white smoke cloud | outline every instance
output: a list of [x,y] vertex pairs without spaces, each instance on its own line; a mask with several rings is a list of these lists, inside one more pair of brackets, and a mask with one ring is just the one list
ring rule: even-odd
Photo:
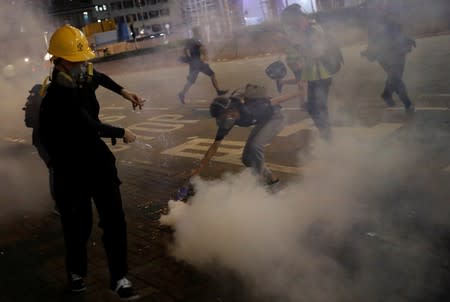
[[[252,292],[268,297],[278,297],[282,301],[347,301],[351,298],[361,301],[375,301],[389,294],[392,285],[387,285],[376,259],[371,253],[372,247],[365,247],[361,243],[378,237],[377,215],[382,203],[379,199],[402,181],[402,171],[414,162],[415,155],[411,151],[405,158],[403,146],[393,144],[389,149],[350,138],[338,137],[333,145],[319,144],[314,152],[316,158],[299,179],[291,180],[284,189],[276,193],[271,193],[261,186],[247,169],[237,175],[227,174],[220,180],[208,181],[197,178],[194,182],[196,193],[187,204],[179,201],[169,201],[169,214],[161,217],[161,223],[171,225],[174,229],[175,240],[171,250],[174,256],[205,270],[215,265],[238,273]],[[415,256],[423,250],[424,243],[419,240],[411,244],[415,248],[400,257]],[[400,255],[390,255],[388,267],[404,272],[407,268],[397,268],[395,264]],[[401,242],[394,230],[390,230],[391,241]],[[416,270],[421,271],[422,266],[417,263]]]
[[[44,33],[49,27],[44,19],[35,13],[39,11],[33,7],[30,1],[3,1],[0,5],[0,18],[2,22],[0,29],[0,38],[3,42],[0,46],[0,104],[0,151],[1,155],[0,166],[0,173],[2,181],[0,185],[0,205],[1,209],[0,218],[2,222],[19,214],[26,214],[51,210],[51,198],[49,194],[48,173],[37,155],[31,155],[35,150],[31,143],[31,129],[25,127],[23,107],[27,99],[28,92],[34,84],[41,83],[48,72],[43,59],[46,52]],[[37,1],[32,1],[37,5]]]

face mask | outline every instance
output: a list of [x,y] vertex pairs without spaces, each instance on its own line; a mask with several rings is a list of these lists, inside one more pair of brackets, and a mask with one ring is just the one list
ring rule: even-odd
[[82,83],[86,80],[86,76],[87,72],[86,64],[80,64],[68,70],[68,72],[72,79],[76,81],[78,83]]

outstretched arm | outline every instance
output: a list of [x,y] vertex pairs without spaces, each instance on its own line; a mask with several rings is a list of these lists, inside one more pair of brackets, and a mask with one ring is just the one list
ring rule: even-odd
[[195,169],[191,171],[190,177],[192,177],[198,175],[203,168],[208,164],[211,159],[216,153],[221,143],[221,140],[215,140],[211,145],[200,162],[199,166]]
[[94,69],[94,81],[101,86],[110,90],[120,95],[131,102],[133,107],[133,110],[137,108],[142,109],[143,104],[145,101],[141,97],[134,93],[126,89],[117,83],[111,78],[109,76]]

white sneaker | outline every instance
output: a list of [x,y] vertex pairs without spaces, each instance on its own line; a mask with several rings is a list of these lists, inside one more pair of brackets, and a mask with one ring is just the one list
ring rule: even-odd
[[128,301],[135,300],[140,298],[139,294],[136,293],[133,288],[132,283],[131,281],[130,281],[125,277],[116,282],[116,286],[113,290],[119,297],[121,300]]

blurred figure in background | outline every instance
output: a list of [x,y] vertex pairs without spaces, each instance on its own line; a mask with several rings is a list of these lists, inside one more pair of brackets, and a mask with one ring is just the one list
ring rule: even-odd
[[297,67],[294,69],[299,83],[307,82],[307,98],[305,106],[315,125],[319,131],[320,136],[327,141],[331,139],[331,130],[328,109],[328,96],[332,81],[332,74],[324,65],[321,59],[325,53],[326,49],[325,33],[321,26],[302,12],[300,5],[296,4],[288,5],[283,11],[281,17],[285,34],[288,42],[292,45],[291,50],[296,50],[297,56],[291,55],[292,60],[289,64]]
[[404,71],[406,56],[416,45],[414,40],[405,34],[399,19],[400,14],[399,7],[395,7],[387,2],[383,1],[369,1],[367,5],[368,44],[367,49],[361,52],[362,56],[367,58],[371,62],[377,61],[386,73],[387,77],[384,89],[381,96],[387,106],[391,107],[395,106],[395,102],[393,98],[395,92],[403,104],[407,113],[412,113],[416,110],[413,103],[409,98],[406,87],[402,79]]
[[210,68],[209,64],[204,61],[208,61],[206,50],[201,40],[200,28],[196,27],[192,29],[193,34],[192,38],[187,40],[184,47],[183,52],[184,56],[182,57],[184,62],[189,64],[189,73],[187,77],[187,81],[182,91],[178,95],[179,101],[183,104],[185,104],[185,96],[189,89],[195,82],[197,78],[199,73],[201,72],[210,77],[212,85],[216,91],[218,96],[226,94],[229,90],[220,90],[214,71]]

